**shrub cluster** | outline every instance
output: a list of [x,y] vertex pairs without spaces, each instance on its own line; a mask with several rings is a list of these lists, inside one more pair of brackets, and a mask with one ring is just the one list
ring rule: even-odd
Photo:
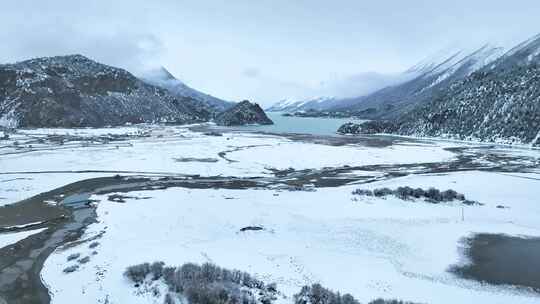
[[389,188],[378,188],[373,190],[361,189],[357,189],[352,192],[353,195],[384,197],[391,195],[393,195],[403,200],[410,200],[423,198],[427,201],[432,203],[449,202],[455,200],[461,201],[463,204],[470,205],[478,205],[479,203],[475,201],[467,200],[464,195],[454,190],[450,189],[444,191],[434,188],[430,188],[426,190],[419,188],[414,188],[406,186],[404,187],[398,187],[397,189],[393,190]]
[[368,303],[371,304],[417,304],[413,302],[406,302],[406,301],[391,299],[393,300],[377,299],[370,302]]
[[[166,267],[162,261],[151,263],[145,263],[128,267],[124,275],[138,286],[148,280],[157,280],[162,279],[167,285],[169,290],[164,297],[164,304],[175,304],[186,300],[190,304],[272,304],[275,300],[278,292],[275,284],[266,284],[243,271],[225,269],[209,263],[201,265],[187,263],[179,267]],[[293,296],[294,304],[361,304],[352,295],[335,292],[317,283],[310,286],[303,286],[299,292]],[[375,299],[368,304],[414,304],[416,303],[393,300]],[[154,295],[160,295],[156,291]]]
[[79,253],[76,253],[72,254],[67,257],[67,261],[71,261],[79,258],[81,254]]
[[258,303],[269,304],[275,299],[276,289],[275,284],[271,284],[267,285],[263,282],[242,271],[225,269],[209,263],[201,265],[190,263],[185,264],[179,267],[165,267],[164,262],[155,262],[151,264],[145,263],[128,267],[125,273],[126,277],[137,284],[141,284],[146,280],[150,278],[154,280],[162,279],[167,285],[169,289],[169,293],[165,296],[165,303],[174,303],[176,297],[183,296],[191,304],[254,304]]
[[137,265],[129,266],[124,273],[125,276],[132,281],[138,284],[138,283],[142,283],[150,272],[150,264],[148,263],[144,263]]
[[352,295],[348,294],[341,295],[339,292],[335,292],[324,287],[317,283],[310,286],[303,286],[300,292],[294,295],[294,304],[360,304]]
[[[294,295],[294,304],[361,304],[353,296],[349,294],[344,294],[342,296],[339,292],[335,292],[324,287],[317,283],[310,286],[303,286],[300,292]],[[371,304],[416,304],[412,302],[407,302],[399,300],[394,300],[377,299],[368,303]]]

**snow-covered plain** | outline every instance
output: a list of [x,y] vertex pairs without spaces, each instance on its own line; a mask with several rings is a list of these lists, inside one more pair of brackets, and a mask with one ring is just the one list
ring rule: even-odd
[[[286,304],[302,285],[319,282],[333,289],[351,293],[363,302],[379,297],[404,299],[427,303],[538,303],[539,297],[507,287],[495,287],[457,278],[445,270],[452,264],[462,262],[459,252],[460,239],[476,232],[488,232],[538,236],[540,209],[535,199],[540,193],[537,180],[494,173],[467,172],[447,175],[407,177],[373,184],[369,187],[408,185],[450,187],[461,191],[486,205],[463,208],[466,220],[462,221],[462,207],[456,203],[437,205],[421,202],[406,202],[393,198],[383,199],[354,197],[351,193],[355,186],[319,189],[315,192],[280,192],[269,190],[191,190],[178,188],[161,191],[139,191],[130,195],[153,198],[146,200],[133,200],[123,204],[113,203],[99,196],[98,223],[91,226],[85,237],[90,238],[105,230],[95,256],[90,255],[91,250],[85,245],[58,251],[47,260],[42,276],[52,289],[53,303],[65,303],[84,294],[83,302],[91,303],[108,298],[111,303],[148,303],[152,297],[138,295],[122,274],[128,265],[161,260],[170,265],[178,265],[187,262],[212,262],[218,265],[248,271],[268,282],[276,282],[289,299],[280,299]],[[61,270],[72,264],[66,261],[67,256],[74,253],[91,256],[91,261],[76,272],[66,275]],[[266,230],[254,232],[238,232],[241,228],[250,225],[262,225]],[[510,209],[499,209],[495,207],[502,202]],[[518,188],[507,189],[509,183]]]
[[[266,168],[286,169],[291,166],[298,169],[339,166],[346,164],[351,165],[380,164],[400,164],[442,161],[452,158],[453,154],[434,144],[427,146],[396,145],[384,148],[353,146],[344,146],[340,147],[308,143],[301,143],[277,136],[243,133],[226,133],[222,136],[205,136],[180,127],[150,129],[151,137],[133,139],[123,142],[112,142],[105,145],[77,146],[67,149],[48,149],[5,155],[1,159],[0,172],[79,170],[131,171],[212,175],[250,176],[263,174]],[[175,158],[183,157],[204,158],[218,158],[218,163],[190,163],[176,162]],[[84,129],[76,131],[79,136],[86,130],[92,135],[98,134],[99,130]],[[226,157],[235,162],[231,163],[219,158],[218,153],[227,151]],[[62,134],[61,130],[53,130],[58,134]]]
[[[310,143],[303,143],[277,136],[242,133],[226,133],[222,136],[208,136],[193,132],[184,127],[169,127],[147,126],[142,127],[107,128],[103,129],[47,129],[27,130],[11,137],[11,141],[0,150],[0,187],[0,206],[12,203],[27,197],[79,180],[100,176],[109,176],[119,173],[125,174],[133,173],[169,175],[182,174],[198,174],[202,176],[263,176],[273,174],[267,169],[286,169],[293,166],[296,170],[347,165],[390,164],[406,164],[443,161],[453,158],[454,154],[442,149],[444,146],[433,144],[417,145],[399,144],[384,148],[367,147],[350,145],[340,147]],[[47,135],[79,136],[80,140],[59,145],[36,144],[24,145],[25,140],[42,138]],[[91,138],[110,134],[117,135],[126,134],[132,136],[126,140],[97,143]],[[182,162],[177,160],[182,158],[215,159],[217,162]],[[11,144],[16,141],[20,143],[16,150]],[[225,152],[224,158],[219,156],[219,152]],[[142,133],[149,137],[136,137]]]
[[[275,281],[288,298],[279,298],[279,303],[291,303],[291,296],[304,285],[319,282],[332,289],[351,293],[364,303],[379,297],[431,303],[539,303],[540,296],[516,288],[486,285],[456,277],[446,270],[453,264],[466,262],[460,253],[460,239],[479,232],[505,233],[515,235],[540,236],[539,174],[466,171],[441,175],[413,175],[362,185],[348,185],[307,191],[198,189],[172,188],[161,190],[129,192],[129,197],[151,197],[143,200],[127,199],[126,203],[109,202],[106,196],[93,196],[97,201],[98,222],[89,226],[82,239],[98,238],[99,246],[91,249],[88,242],[59,248],[46,260],[41,277],[49,288],[53,303],[72,303],[74,299],[81,303],[163,303],[161,298],[139,293],[122,275],[126,267],[134,264],[161,260],[170,265],[180,265],[187,262],[213,262],[220,266],[248,271],[269,283]],[[315,169],[327,167],[385,164],[408,164],[451,161],[457,155],[442,148],[467,145],[462,143],[428,141],[411,143],[406,141],[386,147],[370,147],[359,145],[335,146],[295,141],[283,137],[248,133],[226,133],[222,136],[208,136],[180,127],[139,126],[113,129],[27,130],[10,138],[23,144],[27,138],[78,132],[79,142],[68,142],[60,147],[45,144],[14,148],[3,146],[0,157],[0,204],[7,204],[78,180],[121,173],[162,175],[197,174],[204,176],[272,176],[270,169]],[[353,189],[399,186],[452,188],[485,205],[463,207],[456,202],[437,205],[421,202],[405,202],[393,197],[382,199],[351,195]],[[138,135],[143,132],[149,136],[104,143],[92,143],[83,139],[112,133]],[[62,269],[77,263],[66,258],[75,252],[91,260],[72,273],[65,274]],[[536,150],[516,150],[508,148],[499,152],[505,155],[515,154],[539,160],[540,152]],[[213,158],[217,162],[178,162],[182,158]],[[249,225],[261,225],[265,230],[242,232],[238,230]],[[382,172],[367,172],[375,176]]]

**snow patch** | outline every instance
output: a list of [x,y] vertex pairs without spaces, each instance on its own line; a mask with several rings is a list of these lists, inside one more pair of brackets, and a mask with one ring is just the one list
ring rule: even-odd
[[19,232],[13,233],[8,233],[0,234],[0,248],[2,248],[18,242],[30,236],[41,232],[47,229],[48,228],[41,228],[43,229],[39,229],[28,231]]

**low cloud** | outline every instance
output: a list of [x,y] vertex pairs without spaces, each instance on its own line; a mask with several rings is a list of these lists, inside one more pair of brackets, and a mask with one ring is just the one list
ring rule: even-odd
[[37,35],[33,31],[24,30],[0,33],[1,41],[10,41],[9,46],[0,50],[0,60],[4,62],[11,62],[24,60],[37,57],[76,54],[81,54],[103,63],[120,67],[136,72],[158,64],[160,54],[165,50],[162,41],[157,37],[151,34],[132,33],[128,32],[90,33],[66,26],[46,28]]

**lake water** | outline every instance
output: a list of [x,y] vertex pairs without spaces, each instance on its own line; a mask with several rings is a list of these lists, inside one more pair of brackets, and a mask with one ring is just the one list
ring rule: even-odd
[[268,125],[246,126],[241,128],[252,130],[276,133],[296,133],[320,135],[335,135],[338,128],[343,124],[349,122],[360,122],[362,121],[350,118],[309,118],[289,116],[282,116],[283,113],[279,112],[266,112],[267,116],[274,122],[274,125]]

